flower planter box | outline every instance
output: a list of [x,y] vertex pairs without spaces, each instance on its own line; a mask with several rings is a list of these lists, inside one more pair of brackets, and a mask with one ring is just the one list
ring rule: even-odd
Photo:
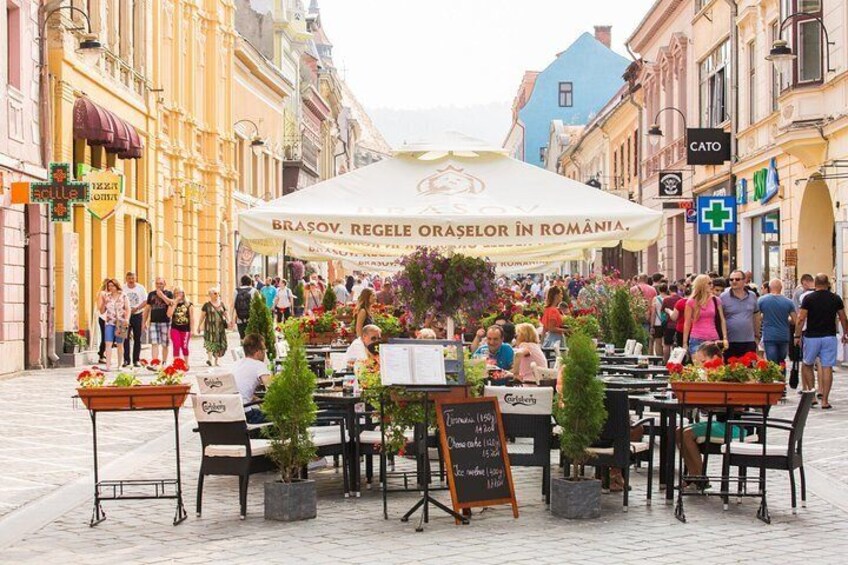
[[705,406],[709,405],[734,406],[757,406],[776,405],[780,400],[784,392],[785,384],[781,382],[764,384],[760,383],[693,382],[671,382],[672,390],[679,401],[684,404]]
[[77,388],[78,395],[86,407],[90,410],[98,411],[129,410],[159,410],[179,407],[183,405],[189,393],[190,385],[183,384],[181,385],[142,385],[130,387],[121,387],[109,386],[90,388]]
[[336,318],[338,321],[343,323],[349,325],[353,322],[353,315],[351,314],[336,314]]
[[320,332],[322,333],[308,334],[306,337],[306,345],[330,345],[337,337],[335,332]]

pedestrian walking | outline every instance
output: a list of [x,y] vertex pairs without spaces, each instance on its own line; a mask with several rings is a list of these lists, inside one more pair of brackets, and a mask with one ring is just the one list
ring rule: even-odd
[[653,300],[653,322],[651,330],[651,340],[649,349],[649,353],[653,355],[660,356],[664,356],[664,347],[663,343],[667,318],[667,314],[662,306],[665,300],[669,295],[668,283],[663,282],[659,282],[656,287],[657,291],[657,295]]
[[240,280],[241,284],[236,290],[233,301],[233,307],[231,315],[231,324],[236,326],[241,340],[243,340],[249,317],[251,300],[258,291],[253,285],[251,277],[247,275],[243,275]]
[[216,286],[209,290],[209,300],[203,304],[198,324],[198,332],[202,331],[204,342],[204,348],[207,353],[207,366],[219,366],[219,359],[227,352],[227,339],[226,332],[228,324],[227,309],[220,296],[220,291]]
[[[111,362],[113,353],[112,348],[113,344],[120,346],[126,338],[130,314],[129,302],[122,290],[120,283],[115,279],[109,279],[106,284],[106,290],[100,293],[98,300],[98,309],[104,316],[104,334],[103,338],[105,345],[105,372],[112,369]],[[116,363],[120,365],[120,358]]]
[[810,274],[803,274],[800,279],[799,284],[794,291],[792,300],[795,305],[796,310],[800,310],[803,295],[814,290],[814,277]]
[[278,290],[273,284],[272,280],[269,276],[266,280],[265,285],[260,289],[260,293],[265,300],[267,306],[273,313],[274,303]]
[[174,360],[181,358],[189,365],[189,346],[192,329],[192,317],[193,308],[191,302],[186,299],[185,292],[181,288],[175,287],[173,291],[173,299],[167,311],[168,316],[170,319],[170,339],[173,344],[173,356]]
[[333,288],[337,298],[337,303],[342,304],[346,304],[351,301],[351,296],[346,287],[343,283],[341,279],[337,279]]
[[721,304],[726,321],[727,332],[723,336],[729,345],[724,352],[725,361],[732,357],[741,357],[748,353],[756,353],[760,335],[760,318],[757,295],[747,284],[746,274],[740,270],[735,270],[729,276],[730,288],[724,291],[721,296]]
[[312,314],[315,309],[322,306],[323,296],[317,282],[310,281],[306,285],[304,290],[305,298],[305,311],[307,315]]
[[[168,358],[170,339],[170,319],[168,315],[168,310],[173,299],[173,293],[166,289],[166,282],[164,278],[158,276],[155,280],[155,289],[148,294],[147,303],[145,325],[148,332],[148,339],[151,345],[151,351],[152,359],[157,359],[164,366]],[[156,367],[150,367],[153,371]]]
[[128,272],[125,276],[125,283],[124,291],[130,304],[130,317],[127,337],[124,344],[124,367],[130,366],[139,367],[142,341],[142,332],[144,316],[148,294],[143,285],[137,283],[136,273]]
[[684,315],[684,325],[682,346],[688,350],[691,357],[703,343],[716,342],[720,341],[726,350],[728,346],[727,340],[719,337],[719,328],[721,328],[721,335],[727,336],[726,324],[721,301],[711,293],[712,282],[708,275],[698,275],[693,282],[691,296],[686,303]]
[[274,303],[274,311],[276,315],[276,319],[277,323],[285,322],[292,314],[292,307],[294,303],[294,296],[285,279],[281,279],[279,288],[277,290]]
[[[100,342],[98,352],[98,363],[102,364],[106,362],[105,355],[105,323],[106,315],[99,310],[99,301],[95,306],[97,310],[98,324],[100,338]],[[106,291],[107,285],[110,280],[109,278],[104,278],[99,291],[101,294]]]
[[650,333],[652,322],[654,317],[655,299],[657,295],[657,290],[649,284],[650,278],[645,274],[638,276],[637,283],[630,288],[631,294],[635,296],[641,296],[645,301],[647,305],[645,316],[640,322],[646,332]]
[[542,347],[548,348],[552,348],[558,345],[561,347],[563,343],[564,332],[563,328],[562,315],[559,309],[559,305],[564,296],[564,290],[560,287],[551,287],[548,292],[546,298],[544,311],[540,321],[542,325],[544,333],[544,338]]
[[843,301],[841,297],[830,291],[830,283],[828,275],[820,273],[814,278],[814,290],[803,298],[796,325],[794,340],[797,345],[802,339],[802,328],[806,327],[803,331],[803,349],[802,370],[804,390],[815,390],[815,376],[813,368],[818,359],[820,366],[818,380],[818,390],[822,396],[821,409],[832,409],[829,398],[833,380],[833,368],[836,364],[838,344],[836,323],[837,317],[843,329],[842,342],[848,344],[848,319],[845,314]]
[[794,303],[782,294],[783,285],[780,279],[772,279],[768,284],[769,293],[759,298],[758,305],[762,318],[762,338],[766,360],[778,363],[785,362],[788,352],[789,344],[792,336],[790,322],[794,325],[797,316]]

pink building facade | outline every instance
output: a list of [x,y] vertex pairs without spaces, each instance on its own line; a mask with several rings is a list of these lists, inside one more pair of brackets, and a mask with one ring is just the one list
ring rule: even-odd
[[11,204],[10,186],[14,182],[29,182],[46,179],[47,174],[42,162],[39,129],[39,86],[37,40],[38,32],[38,0],[0,0],[5,9],[0,10],[0,75],[0,375],[43,366],[46,349],[48,288],[47,221],[39,206]]

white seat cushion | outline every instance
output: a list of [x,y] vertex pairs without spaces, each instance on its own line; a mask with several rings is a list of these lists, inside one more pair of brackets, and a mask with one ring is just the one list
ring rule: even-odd
[[[207,445],[203,453],[207,457],[230,457],[241,458],[246,457],[246,449],[244,445]],[[258,456],[267,454],[270,449],[271,440],[263,439],[250,439],[250,447],[252,456]]]
[[[749,443],[733,442],[731,445],[731,454],[754,456],[762,456],[763,450],[762,444]],[[766,456],[787,456],[787,445],[766,445]],[[726,446],[722,446],[722,452],[726,452]]]
[[[340,425],[336,425],[322,426],[313,426],[309,428],[309,431],[313,436],[318,435],[327,435],[335,438],[335,442],[338,443],[341,437]],[[349,439],[349,433],[346,434],[346,439]]]
[[[612,456],[614,453],[614,448],[610,447],[606,448],[592,447],[587,448],[587,452],[596,455],[607,455]],[[590,462],[591,465],[591,459]]]
[[[630,445],[631,453],[637,453],[649,450],[649,442],[631,442]],[[589,452],[596,455],[608,455],[610,456],[614,454],[614,447],[603,448],[595,447],[591,447],[586,450]]]
[[[759,440],[757,434],[750,434],[743,439],[744,443],[755,443]],[[710,443],[715,444],[724,444],[724,438],[712,436],[710,439]],[[702,444],[706,441],[704,436],[700,436],[695,439],[698,444]]]
[[[360,443],[367,444],[381,444],[382,440],[381,432],[378,428],[377,430],[365,430],[360,433],[359,438]],[[407,441],[410,442],[414,440],[414,433],[412,429],[404,431],[404,435]]]
[[342,445],[340,434],[337,428],[331,426],[330,431],[311,432],[311,438],[315,447],[325,447],[335,445]]
[[250,431],[265,428],[270,426],[273,424],[270,422],[262,422],[264,423],[252,424],[247,424],[247,428],[249,432]]

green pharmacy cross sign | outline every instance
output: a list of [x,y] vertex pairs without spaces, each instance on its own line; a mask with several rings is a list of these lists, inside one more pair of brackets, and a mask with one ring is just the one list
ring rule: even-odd
[[698,234],[705,235],[727,235],[736,233],[737,219],[736,196],[702,196],[698,198],[697,209],[697,224]]
[[50,163],[50,171],[49,182],[34,182],[30,184],[30,201],[34,203],[45,203],[49,205],[51,222],[71,222],[71,212],[73,204],[80,203],[85,203],[90,200],[89,183],[71,180],[70,163]]

